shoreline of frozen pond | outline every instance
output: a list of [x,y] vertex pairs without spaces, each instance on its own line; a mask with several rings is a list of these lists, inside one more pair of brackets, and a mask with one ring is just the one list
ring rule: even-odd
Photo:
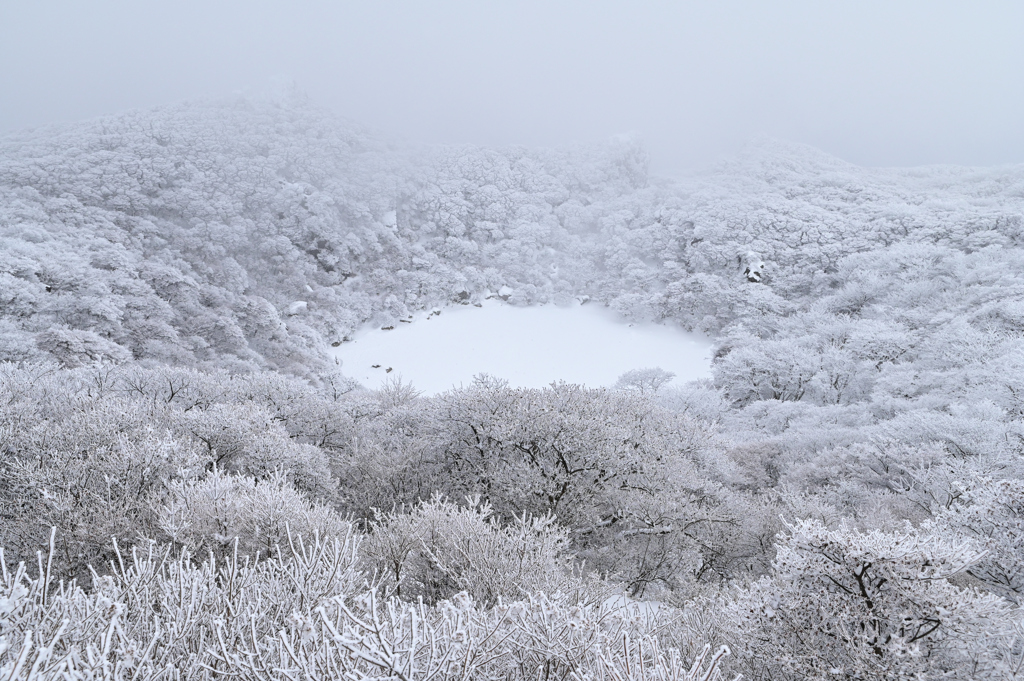
[[711,340],[706,337],[663,324],[627,322],[609,309],[594,305],[517,307],[491,300],[480,306],[456,306],[443,308],[440,314],[419,313],[410,323],[398,323],[394,329],[364,328],[354,334],[352,340],[330,350],[340,362],[342,372],[371,389],[379,388],[387,378],[400,378],[426,394],[435,394],[454,387],[469,385],[477,374],[485,373],[506,380],[514,387],[542,387],[558,380],[595,387],[612,385],[621,374],[634,369],[658,367],[677,375],[670,385],[710,377]]

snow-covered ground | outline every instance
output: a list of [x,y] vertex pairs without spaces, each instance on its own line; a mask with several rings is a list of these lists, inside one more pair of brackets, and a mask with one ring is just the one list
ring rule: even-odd
[[392,331],[369,327],[353,335],[353,340],[331,350],[342,364],[342,371],[369,388],[378,388],[386,378],[400,377],[426,394],[435,394],[459,385],[468,385],[476,374],[485,373],[508,380],[511,385],[521,387],[542,387],[558,380],[592,386],[610,386],[624,371],[655,366],[677,374],[672,384],[709,377],[711,343],[707,338],[665,325],[627,323],[612,312],[596,305],[517,307],[490,300],[482,307],[462,306],[444,308],[439,315],[420,314],[409,323],[397,323]]

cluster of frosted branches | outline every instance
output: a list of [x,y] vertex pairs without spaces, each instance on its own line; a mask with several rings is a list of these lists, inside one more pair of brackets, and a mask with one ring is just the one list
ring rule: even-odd
[[658,641],[659,629],[667,625],[670,615],[624,603],[576,604],[566,597],[542,594],[484,609],[463,592],[434,606],[382,597],[357,571],[359,540],[353,534],[328,541],[294,538],[274,556],[254,563],[237,556],[195,564],[186,553],[176,557],[152,544],[149,550],[118,551],[109,576],[95,576],[89,591],[74,584],[56,583],[50,576],[50,556],[38,555],[37,576],[31,578],[25,565],[3,571],[0,586],[0,678],[7,680],[54,679],[154,680],[159,679],[400,679],[404,680],[565,678],[605,680],[709,680],[718,677],[718,665],[728,649],[705,653],[687,666],[674,649],[663,650]]

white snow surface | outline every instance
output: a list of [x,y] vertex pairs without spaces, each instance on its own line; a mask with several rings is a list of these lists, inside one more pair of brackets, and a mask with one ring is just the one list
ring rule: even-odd
[[387,378],[399,378],[428,395],[471,384],[474,376],[483,373],[504,379],[516,387],[542,387],[559,380],[594,387],[612,385],[621,374],[634,369],[657,367],[677,374],[670,386],[710,376],[711,341],[705,337],[663,324],[627,322],[610,310],[594,305],[518,307],[487,299],[481,308],[469,305],[443,308],[439,315],[425,313],[415,316],[410,323],[397,322],[394,329],[364,328],[331,352],[340,362],[343,373],[372,389],[379,388]]

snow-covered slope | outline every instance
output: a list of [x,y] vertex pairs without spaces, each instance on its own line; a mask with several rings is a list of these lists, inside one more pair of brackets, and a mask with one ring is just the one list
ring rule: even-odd
[[[726,676],[901,678],[1010,678],[976,670],[1020,661],[1024,436],[1024,167],[866,169],[798,145],[765,141],[703,176],[677,185],[647,178],[643,150],[630,142],[567,150],[439,148],[412,153],[302,105],[234,101],[141,112],[0,139],[0,543],[29,565],[57,526],[56,573],[82,577],[123,555],[111,549],[154,536],[175,551],[215,545],[231,556],[233,536],[270,550],[297,527],[337,536],[347,512],[366,530],[371,569],[404,584],[395,599],[449,598],[481,576],[520,566],[540,540],[564,561],[613,578],[630,595],[662,593],[689,609],[669,625],[669,642],[728,640],[741,660]],[[714,337],[713,380],[649,391],[664,375],[635,374],[610,390],[563,383],[536,390],[469,378],[482,371],[528,386],[561,379],[606,385],[625,370],[659,366],[687,378],[705,369],[706,348],[676,329],[703,331]],[[247,628],[236,640],[280,654],[281,631],[309,653],[305,625],[324,612],[314,598],[298,629],[291,609],[234,618]],[[44,582],[10,640],[57,640],[36,625],[57,623]],[[193,654],[221,634],[221,615],[198,608],[193,638],[173,637],[183,659],[219,664]],[[529,611],[551,633],[547,595],[498,616],[518,628]],[[467,385],[426,398],[402,384],[361,391],[351,382],[399,376],[429,392]],[[615,338],[670,336],[668,358]],[[270,603],[291,586],[256,581],[251,603]],[[516,598],[552,582],[532,578],[515,586]],[[408,524],[412,507],[435,515],[423,526]],[[511,592],[481,587],[479,604]],[[160,600],[156,628],[175,607]],[[442,612],[469,614],[457,597]],[[144,650],[147,634],[122,649]],[[429,537],[452,542],[446,555]],[[558,576],[544,561],[536,575]]]

